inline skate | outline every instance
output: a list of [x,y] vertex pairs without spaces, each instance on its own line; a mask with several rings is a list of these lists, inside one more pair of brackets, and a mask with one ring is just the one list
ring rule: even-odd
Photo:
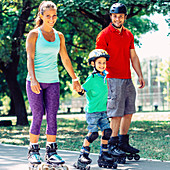
[[90,166],[87,164],[89,164],[93,161],[89,158],[90,148],[91,147],[85,146],[87,147],[82,147],[80,155],[77,162],[76,161],[73,165],[76,169],[85,170],[90,170]]
[[42,165],[42,170],[47,170],[45,169],[49,170],[47,169],[52,170],[50,169],[57,170],[68,170],[68,168],[65,164],[64,166],[65,162],[59,155],[58,155],[56,151],[57,149],[57,144],[55,143],[49,143],[51,144],[47,144],[46,148],[46,152],[45,157],[46,163]]
[[126,160],[126,153],[124,151],[120,150],[118,146],[119,138],[118,136],[114,137],[111,137],[108,143],[108,153],[112,155],[115,159],[117,163],[124,164],[125,164]]
[[131,146],[130,147],[129,140],[129,135],[119,135],[119,143],[118,145],[121,150],[125,152],[126,152],[126,156],[128,160],[132,160],[134,158],[135,160],[139,160],[140,158],[139,154],[136,153],[139,153],[139,150]]
[[40,149],[38,144],[33,144],[29,146],[28,151],[29,149],[28,154],[29,168],[29,170],[37,170],[38,169],[40,164],[41,164],[41,160],[39,151]]
[[113,156],[109,154],[108,151],[107,145],[102,145],[98,161],[96,162],[98,162],[98,166],[100,167],[107,168],[112,168],[116,169],[117,168],[117,164],[115,158],[111,157]]

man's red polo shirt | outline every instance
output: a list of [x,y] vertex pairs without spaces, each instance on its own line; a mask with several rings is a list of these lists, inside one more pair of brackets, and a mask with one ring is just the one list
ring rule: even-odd
[[134,49],[134,39],[133,35],[129,30],[124,27],[123,28],[121,32],[113,27],[111,23],[110,24],[110,25],[101,31],[98,35],[96,41],[96,49],[103,49],[107,51],[110,56],[110,58],[108,62],[107,61],[107,66],[106,71],[108,71],[109,75],[108,73],[107,78],[112,78],[127,79],[131,78],[130,63],[130,49]]

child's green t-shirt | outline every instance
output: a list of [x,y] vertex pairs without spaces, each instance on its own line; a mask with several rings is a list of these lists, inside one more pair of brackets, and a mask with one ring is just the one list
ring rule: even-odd
[[100,75],[102,74],[97,73],[93,75],[92,74],[87,78],[85,83],[82,86],[83,88],[86,92],[86,99],[87,103],[85,107],[85,111],[89,113],[98,112],[106,111],[107,110],[107,106],[108,90],[107,82],[106,77],[106,73],[104,70],[104,76]]

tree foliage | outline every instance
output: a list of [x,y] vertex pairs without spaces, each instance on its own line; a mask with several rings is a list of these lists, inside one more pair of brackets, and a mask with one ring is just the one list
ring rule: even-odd
[[166,86],[164,86],[168,88],[164,88],[164,94],[168,94],[167,95],[165,98],[165,99],[170,102],[170,60],[167,59],[163,61],[159,64],[158,69],[158,71],[160,75],[157,79],[158,80],[163,83],[166,84]]
[[[0,0],[0,66],[0,96],[7,95],[11,96],[15,103],[18,96],[13,92],[16,90],[21,89],[23,94],[25,95],[25,80],[27,72],[26,65],[26,61],[25,42],[27,33],[34,27],[34,20],[36,16],[40,0]],[[55,28],[60,31],[65,35],[67,49],[73,65],[74,69],[81,79],[82,84],[91,68],[87,66],[87,59],[90,51],[95,48],[95,40],[98,33],[110,23],[109,11],[110,7],[113,3],[118,1],[102,0],[54,0],[52,1],[58,5],[58,19]],[[142,16],[148,16],[156,12],[166,15],[168,14],[168,10],[170,6],[169,0],[124,0],[120,0],[119,2],[123,3],[127,6],[128,12],[127,20],[125,26],[135,35],[135,42],[139,44],[139,36],[151,30],[157,30],[157,25],[153,23],[147,18]],[[64,97],[68,93],[70,93],[70,89],[68,85],[71,80],[61,63],[60,56],[59,58],[59,67],[61,87],[61,96]],[[20,98],[16,103],[21,103],[20,108],[25,107]],[[22,114],[23,110],[17,114]],[[17,92],[20,93],[20,90]]]

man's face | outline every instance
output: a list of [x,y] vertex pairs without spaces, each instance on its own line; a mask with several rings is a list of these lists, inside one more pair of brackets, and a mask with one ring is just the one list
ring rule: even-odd
[[127,15],[123,14],[112,13],[110,16],[112,22],[117,28],[121,28],[125,21],[126,17],[126,16]]

